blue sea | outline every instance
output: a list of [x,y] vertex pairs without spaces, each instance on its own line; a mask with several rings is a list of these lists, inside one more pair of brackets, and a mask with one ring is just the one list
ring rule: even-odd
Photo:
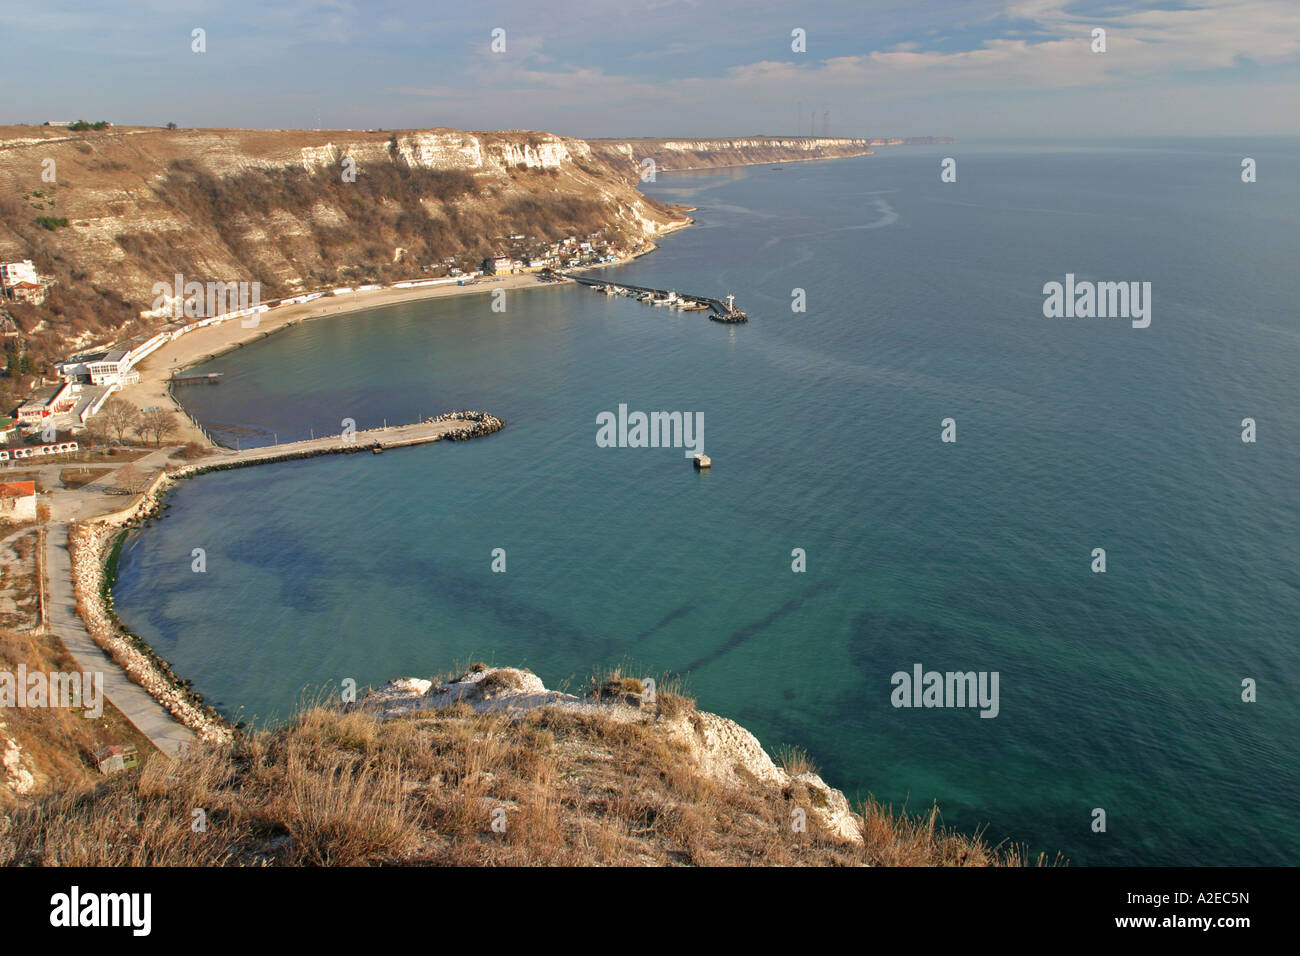
[[[751,320],[741,327],[568,286],[508,293],[503,314],[484,295],[396,306],[309,322],[207,363],[225,381],[181,395],[194,415],[231,444],[266,443],[472,407],[506,418],[509,427],[485,440],[217,472],[179,485],[166,517],[129,540],[115,592],[119,614],[223,713],[264,726],[284,718],[300,700],[350,677],[363,686],[403,675],[436,676],[475,659],[531,667],[550,686],[580,687],[592,671],[619,665],[638,675],[680,674],[701,708],[738,720],[767,746],[803,746],[833,786],[925,812],[937,800],[946,824],[1090,865],[1295,864],[1300,858],[1300,660],[1300,237],[1300,140],[1276,139],[961,144],[889,148],[855,159],[660,175],[650,194],[695,207],[696,225],[665,238],[657,252],[603,273],[618,281],[736,298]],[[702,413],[711,473],[696,473],[680,448],[598,448],[596,416],[619,408]],[[1151,282],[1151,320],[1045,318],[1043,286],[1081,280]],[[998,672],[998,716],[969,707],[893,707],[894,673],[924,670]],[[942,158],[957,159],[957,182],[940,182]],[[1244,156],[1257,160],[1258,182],[1240,181]],[[192,548],[206,550],[206,573],[191,571]],[[505,549],[507,573],[492,573],[493,549]],[[1256,442],[1242,442],[1243,418],[1255,419]],[[941,441],[943,420],[954,420],[956,442]]]

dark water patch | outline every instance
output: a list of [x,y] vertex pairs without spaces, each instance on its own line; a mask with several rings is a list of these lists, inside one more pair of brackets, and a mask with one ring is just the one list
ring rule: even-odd
[[818,581],[801,594],[788,600],[783,604],[756,621],[737,629],[720,645],[713,650],[691,662],[683,671],[688,674],[714,662],[765,631],[777,622],[801,609],[805,603],[832,587],[830,581]]
[[676,621],[687,617],[695,608],[695,604],[687,604],[679,607],[670,612],[651,626],[635,635],[632,639],[634,643],[647,639]]

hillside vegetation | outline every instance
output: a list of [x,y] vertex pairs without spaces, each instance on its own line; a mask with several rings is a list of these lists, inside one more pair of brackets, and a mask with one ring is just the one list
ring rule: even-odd
[[[93,759],[93,751],[110,744],[135,745],[141,754],[155,752],[151,743],[108,702],[104,700],[102,716],[87,719],[77,708],[43,707],[6,707],[0,710],[0,813],[23,807],[58,794],[86,792],[103,782]],[[0,670],[16,676],[21,668],[27,673],[75,672],[80,668],[55,637],[38,631],[23,632],[5,629],[0,630]]]

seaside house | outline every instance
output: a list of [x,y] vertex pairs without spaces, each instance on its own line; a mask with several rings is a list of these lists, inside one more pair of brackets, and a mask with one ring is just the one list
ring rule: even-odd
[[65,381],[80,383],[87,382],[96,386],[120,386],[139,382],[138,373],[133,372],[133,366],[164,344],[191,328],[188,326],[179,330],[164,330],[153,335],[136,339],[129,343],[126,348],[116,348],[66,360],[56,364],[56,371]]
[[35,481],[30,481],[0,483],[0,521],[14,523],[37,520]]
[[112,382],[120,381],[130,364],[127,350],[119,349],[115,349],[86,358],[84,363],[88,377],[92,385],[101,385]]
[[39,275],[31,259],[8,263],[0,263],[0,294],[12,299],[41,305],[53,280]]
[[0,286],[7,289],[21,282],[40,283],[40,278],[31,259],[7,263],[0,263]]
[[24,424],[39,424],[51,416],[70,411],[76,403],[80,390],[80,385],[73,381],[66,381],[62,383],[37,389],[17,410],[18,420]]

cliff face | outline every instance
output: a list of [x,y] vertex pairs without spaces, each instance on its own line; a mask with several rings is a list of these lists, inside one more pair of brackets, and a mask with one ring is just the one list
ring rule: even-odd
[[442,128],[416,131],[186,130],[123,127],[79,132],[47,127],[0,127],[0,263],[32,258],[39,272],[57,281],[41,305],[0,303],[0,327],[10,313],[35,368],[72,350],[149,330],[155,323],[138,317],[154,304],[153,286],[182,274],[187,282],[258,283],[264,300],[322,287],[425,277],[455,265],[465,270],[523,236],[528,244],[596,234],[611,252],[626,254],[645,249],[662,232],[688,222],[684,214],[638,192],[643,160],[653,157],[659,170],[863,156],[871,152],[868,139],[786,138],[583,140],[532,131],[470,132]]
[[653,159],[657,170],[662,171],[853,157],[871,154],[871,142],[865,139],[849,138],[752,137],[725,139],[636,139],[624,140],[600,139],[588,141],[597,156],[626,171],[631,170],[634,177],[639,176],[645,159]]
[[685,219],[682,215],[638,193],[629,180],[580,140],[527,131],[480,133],[441,129],[399,132],[115,129],[80,133],[41,127],[0,127],[0,262],[32,258],[41,272],[59,280],[45,306],[10,306],[23,335],[63,345],[119,330],[153,302],[152,286],[182,272],[187,281],[260,282],[264,299],[322,285],[419,277],[452,258],[461,266],[497,250],[506,236],[525,235],[538,242],[603,232],[611,248],[630,253]]

